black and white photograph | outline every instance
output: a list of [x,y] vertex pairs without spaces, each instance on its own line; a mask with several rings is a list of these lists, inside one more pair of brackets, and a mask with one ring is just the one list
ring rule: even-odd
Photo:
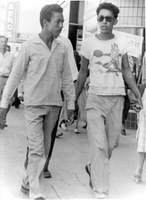
[[126,200],[146,200],[146,72],[145,9],[146,5],[145,0],[0,0],[0,200],[93,200],[97,199]]

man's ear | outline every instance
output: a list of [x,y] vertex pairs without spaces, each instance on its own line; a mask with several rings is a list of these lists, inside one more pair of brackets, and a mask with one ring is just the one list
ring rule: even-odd
[[114,25],[115,25],[119,22],[118,21],[116,18],[114,21]]
[[45,26],[46,25],[48,21],[45,19],[43,19],[43,26]]

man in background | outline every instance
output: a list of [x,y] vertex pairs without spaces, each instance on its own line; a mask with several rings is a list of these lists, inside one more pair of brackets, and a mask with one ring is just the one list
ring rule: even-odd
[[[12,70],[12,68],[14,64],[15,59],[14,55],[9,51],[11,50],[9,45],[7,44],[8,42],[8,38],[6,36],[0,35],[0,102],[2,97],[3,91],[4,89],[7,81]],[[7,110],[7,112],[9,111],[11,104],[12,101],[11,101]],[[5,126],[7,126],[6,122],[6,118],[5,121]]]

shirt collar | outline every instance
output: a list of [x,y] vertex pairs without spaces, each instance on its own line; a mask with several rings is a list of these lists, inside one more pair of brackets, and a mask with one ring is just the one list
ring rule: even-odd
[[[32,38],[32,42],[36,44],[41,44],[46,46],[46,45],[42,40],[39,35],[38,33],[37,35],[36,35]],[[61,43],[55,38],[54,39],[52,45],[52,50],[58,45]]]
[[[43,43],[44,45],[44,43],[40,37],[38,33],[37,35],[35,35],[32,39],[33,44],[34,43],[39,43],[37,44]],[[59,41],[58,40],[54,38],[53,43],[57,44],[55,45],[59,44]]]

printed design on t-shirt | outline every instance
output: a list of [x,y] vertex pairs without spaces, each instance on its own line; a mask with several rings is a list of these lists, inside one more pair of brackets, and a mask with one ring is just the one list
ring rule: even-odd
[[[99,67],[99,65],[101,66],[106,69],[107,69],[106,72],[116,72],[114,73],[120,72],[122,71],[120,67],[119,57],[122,55],[119,53],[119,49],[117,44],[113,43],[111,46],[111,52],[109,53],[104,53],[100,50],[95,50],[93,54],[96,58],[100,58],[104,56],[110,57],[110,58],[109,62],[103,63],[100,61],[95,62],[96,65],[97,63]],[[104,72],[106,71],[100,68],[99,70],[100,72]]]

